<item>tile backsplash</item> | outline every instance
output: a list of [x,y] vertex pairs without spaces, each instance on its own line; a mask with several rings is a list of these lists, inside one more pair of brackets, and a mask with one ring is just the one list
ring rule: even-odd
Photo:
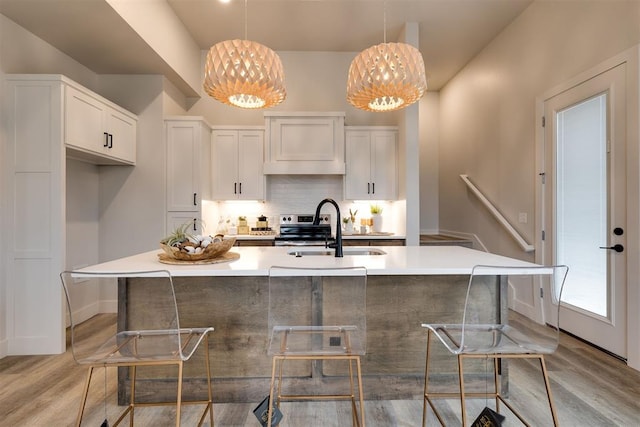
[[[343,200],[343,177],[339,175],[271,175],[267,177],[266,202],[242,201],[209,202],[214,205],[210,212],[209,224],[216,224],[221,220],[228,220],[235,222],[238,215],[245,215],[251,227],[259,215],[267,215],[270,227],[277,228],[279,221],[279,214],[288,213],[297,214],[314,213],[318,203],[325,198],[332,198],[339,204],[342,216],[348,216],[349,209],[358,210],[358,218],[369,218],[369,202],[356,202]],[[385,215],[390,219],[395,216],[392,202],[383,202],[381,204],[387,208]],[[335,212],[332,206],[326,204],[321,211],[332,214],[335,222]],[[393,226],[393,231],[402,232],[404,227],[397,231]]]
[[[274,175],[267,178],[267,199],[271,209],[275,214],[284,213],[314,213],[317,205],[323,198],[332,198],[340,204],[342,210],[343,190],[343,181],[342,176],[336,175]],[[322,210],[326,209],[328,213],[334,209],[330,206],[327,206]]]

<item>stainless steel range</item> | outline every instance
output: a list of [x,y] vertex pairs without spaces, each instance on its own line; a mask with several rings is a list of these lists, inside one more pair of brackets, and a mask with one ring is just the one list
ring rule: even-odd
[[282,214],[279,219],[280,227],[280,234],[275,237],[274,242],[275,246],[326,246],[335,242],[335,238],[332,236],[331,225],[331,214],[321,214],[319,224],[313,225],[314,214]]

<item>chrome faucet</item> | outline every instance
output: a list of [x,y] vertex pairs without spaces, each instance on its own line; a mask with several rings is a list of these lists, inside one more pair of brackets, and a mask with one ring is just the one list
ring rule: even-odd
[[335,207],[337,215],[336,234],[336,240],[334,244],[330,244],[328,247],[335,248],[335,257],[343,257],[342,233],[341,232],[341,215],[339,207],[337,203],[332,199],[327,198],[321,201],[318,205],[316,209],[313,225],[319,225],[320,221],[320,211],[322,207],[325,203],[330,203]]

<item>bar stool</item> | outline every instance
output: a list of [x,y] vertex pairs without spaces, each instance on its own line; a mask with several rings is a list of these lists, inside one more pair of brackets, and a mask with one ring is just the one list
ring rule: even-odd
[[[271,426],[274,402],[278,408],[281,401],[312,400],[350,400],[352,410],[352,425],[365,427],[364,400],[361,369],[361,357],[366,352],[366,292],[367,276],[365,267],[318,269],[273,266],[270,270],[269,281],[269,329],[271,336],[268,352],[272,357],[272,365],[267,426]],[[289,361],[306,361],[303,367],[289,374],[296,377],[311,377],[317,386],[321,380],[328,387],[337,382],[336,386],[346,386],[345,375],[349,378],[348,392],[320,394],[308,387],[300,393],[283,393],[283,382],[290,378],[284,375],[284,364]],[[347,362],[342,369],[331,370],[329,365],[335,361]]]
[[[460,398],[462,425],[468,426],[465,399],[470,397],[495,399],[496,411],[500,412],[500,403],[504,404],[524,425],[529,425],[524,418],[507,399],[508,385],[505,376],[499,382],[499,375],[507,373],[506,364],[499,363],[506,359],[537,359],[540,366],[553,425],[559,425],[553,400],[544,355],[555,352],[559,341],[559,322],[562,291],[568,270],[567,266],[530,266],[522,267],[474,266],[469,280],[464,307],[459,323],[443,324],[421,324],[428,330],[425,372],[423,414],[422,426],[426,425],[428,404],[431,408],[441,425],[446,425],[434,403],[437,398]],[[433,392],[429,390],[429,381],[431,346],[433,336],[452,354],[457,356],[459,392]],[[507,287],[526,289],[527,293],[537,298],[544,293],[550,297],[551,305],[546,307],[541,301],[533,303],[530,317],[520,316],[517,325],[510,325],[509,320],[503,316],[506,307]],[[483,392],[467,392],[465,388],[464,363],[466,359],[492,360],[493,386]]]
[[[214,425],[208,334],[213,331],[213,327],[191,328],[181,327],[172,276],[168,270],[118,273],[89,273],[78,271],[65,271],[60,274],[67,303],[73,357],[78,364],[87,365],[88,370],[79,411],[77,416],[76,427],[81,425],[94,369],[101,367],[130,367],[130,403],[112,426],[117,426],[129,414],[130,426],[134,425],[135,408],[143,406],[176,405],[176,426],[180,426],[182,404],[202,404],[206,406],[197,425],[202,426],[208,413],[210,426]],[[126,281],[127,286],[149,285],[153,291],[153,297],[149,302],[149,316],[140,317],[134,325],[119,326],[106,341],[98,341],[93,337],[82,332],[82,322],[98,313],[95,306],[100,286],[117,280]],[[177,367],[177,395],[175,403],[138,403],[135,396],[137,367],[161,366],[165,365]],[[183,364],[192,357],[201,344],[204,349],[205,355],[205,369],[207,380],[207,398],[202,400],[186,401],[182,400],[183,378]]]

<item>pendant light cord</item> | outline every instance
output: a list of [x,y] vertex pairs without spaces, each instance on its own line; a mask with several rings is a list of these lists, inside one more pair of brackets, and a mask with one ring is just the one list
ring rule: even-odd
[[248,0],[245,0],[244,20],[245,20],[244,37],[245,40],[248,40],[247,36],[248,32],[248,23],[247,14],[248,16],[247,9],[248,9],[247,4]]
[[386,21],[386,1],[387,0],[383,1],[383,41],[386,45],[386,26],[387,28]]

